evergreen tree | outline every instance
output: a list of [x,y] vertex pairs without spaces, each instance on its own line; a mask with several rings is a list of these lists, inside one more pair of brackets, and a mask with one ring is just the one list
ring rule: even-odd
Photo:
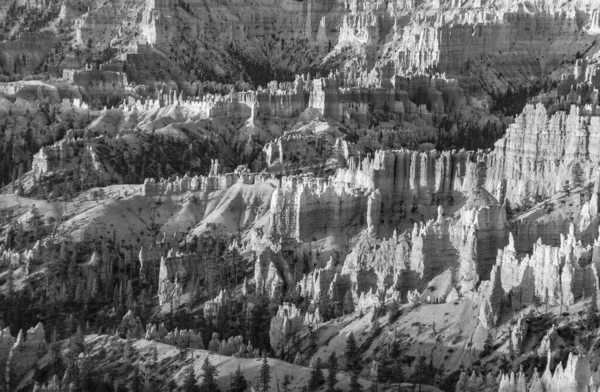
[[259,375],[260,385],[262,388],[263,392],[269,391],[270,384],[271,378],[270,371],[270,367],[268,361],[267,354],[266,356],[266,351],[263,351],[263,361],[260,370]]
[[84,334],[82,329],[80,325],[77,327],[77,331],[75,335],[71,340],[71,349],[77,354],[81,353],[85,351],[85,345]]
[[67,318],[65,322],[65,335],[70,338],[76,330],[77,326],[77,322],[73,314],[70,314]]
[[575,162],[572,168],[572,183],[573,187],[579,187],[584,185],[585,179],[585,175],[583,171],[579,162]]
[[[192,365],[190,366],[189,366],[187,371],[184,377],[182,389],[183,389],[183,392],[198,392],[202,389],[198,386],[193,365]],[[205,360],[208,361],[208,359]]]
[[153,364],[159,363],[158,362],[158,354],[156,346],[153,346],[152,353],[152,358]]
[[311,371],[310,375],[309,386],[310,391],[316,391],[325,381],[324,375],[322,369],[322,363],[320,358],[317,358],[315,366]]
[[335,352],[333,352],[329,355],[327,366],[328,364],[328,375],[327,380],[328,392],[335,392],[335,385],[337,382],[337,380],[338,362]]
[[358,377],[356,373],[352,373],[350,380],[350,392],[361,392],[363,391],[363,387],[362,386],[358,381]]
[[399,361],[395,361],[394,366],[391,368],[393,369],[391,378],[393,382],[395,382],[399,384],[405,381],[404,374],[404,370],[401,362]]
[[218,371],[214,365],[212,365],[207,357],[204,362],[202,366],[203,374],[203,380],[200,386],[199,392],[219,392],[220,390],[216,381],[218,375]]
[[289,386],[291,385],[291,381],[289,375],[287,374],[285,374],[282,382],[283,392],[289,392]]
[[600,320],[598,313],[598,305],[597,290],[594,288],[592,291],[592,296],[590,300],[590,305],[588,308],[588,314],[587,316],[589,329],[593,329],[597,328]]
[[351,293],[349,289],[345,295],[343,299],[343,306],[344,314],[350,314],[354,312],[355,308],[353,298]]
[[353,333],[350,333],[346,342],[345,349],[345,354],[347,366],[347,370],[355,373],[358,369],[358,365],[359,361],[357,344],[355,339]]
[[133,362],[134,352],[134,351],[131,340],[128,338],[126,342],[124,344],[123,350],[123,354],[124,358],[130,362]]
[[243,374],[240,365],[238,365],[238,367],[232,379],[231,390],[233,392],[245,392],[248,386],[248,383]]
[[[178,387],[176,382],[172,379],[170,379],[166,385],[167,391],[171,392],[177,390]],[[195,375],[193,378],[195,382]]]
[[415,381],[419,386],[419,391],[421,391],[422,384],[423,382],[428,380],[429,367],[428,366],[426,357],[422,355],[420,355],[416,366],[414,379]]
[[263,296],[258,296],[256,299],[254,308],[252,309],[250,321],[250,340],[255,348],[264,349],[270,347],[269,338],[269,332],[271,316],[269,310],[269,302],[267,298]]
[[509,329],[509,334],[508,332],[509,340],[509,356],[511,360],[515,359],[516,357],[516,349],[515,349],[512,336],[513,336],[513,332],[512,329]]
[[131,280],[127,280],[126,293],[126,306],[128,310],[134,310],[135,300],[133,288]]
[[492,338],[490,333],[488,332],[484,345],[483,350],[481,355],[484,356],[486,356],[490,354],[492,350],[493,342]]
[[9,298],[13,295],[14,288],[13,275],[12,267],[9,264],[7,274],[6,293]]
[[[95,392],[96,388],[95,382],[92,376],[91,364],[88,358],[84,357],[80,363],[79,378],[79,382],[81,389],[81,391],[86,392]],[[138,392],[137,390],[133,392]]]
[[142,384],[140,376],[139,367],[135,366],[133,375],[131,380],[129,384],[129,391],[132,392],[142,392],[143,390]]

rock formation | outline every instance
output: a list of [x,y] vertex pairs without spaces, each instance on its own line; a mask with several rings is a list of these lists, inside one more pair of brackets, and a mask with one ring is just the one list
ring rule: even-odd
[[[29,329],[25,332],[21,329],[13,345],[9,349],[5,367],[6,384],[9,390],[13,389],[21,378],[33,367],[40,357],[46,353],[47,347],[44,328],[42,324],[38,323],[35,327]],[[10,334],[4,331],[1,337],[5,342],[11,339]]]
[[534,246],[533,253],[521,259],[517,258],[512,235],[508,245],[504,249],[499,250],[496,265],[499,270],[502,288],[504,295],[508,295],[508,299],[515,309],[537,302],[568,306],[572,305],[576,299],[584,295],[588,296],[598,288],[598,275],[595,264],[591,263],[592,255],[592,249],[589,245],[585,247],[574,237],[573,226],[572,231],[565,236],[561,234],[561,241],[560,246],[556,247],[545,245],[539,241]]
[[597,152],[600,129],[600,119],[591,108],[583,108],[573,105],[568,113],[561,111],[550,114],[542,103],[536,105],[527,105],[523,111],[509,127],[504,137],[496,142],[494,150],[487,159],[486,189],[491,192],[496,192],[499,199],[505,198],[514,203],[520,203],[529,199],[534,199],[538,195],[544,198],[567,189],[585,185],[588,180],[597,178],[599,174],[597,168],[600,157]]
[[306,326],[317,327],[323,320],[319,313],[318,307],[311,312],[304,313],[297,309],[295,305],[290,303],[284,302],[279,308],[276,316],[271,319],[269,334],[270,344],[274,351],[286,349],[291,345],[292,337]]
[[502,375],[497,391],[500,392],[507,392],[515,390],[521,390],[525,392],[544,391],[550,392],[567,391],[598,391],[598,386],[594,379],[589,360],[586,356],[570,353],[566,364],[559,363],[553,373],[550,370],[550,363],[553,355],[549,352],[548,355],[548,364],[544,372],[540,375],[537,368],[528,383],[522,370],[516,375],[514,373]]

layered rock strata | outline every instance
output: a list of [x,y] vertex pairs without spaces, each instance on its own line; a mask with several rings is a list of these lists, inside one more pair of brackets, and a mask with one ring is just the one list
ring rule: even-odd
[[[483,159],[476,155],[463,151],[421,153],[405,150],[393,151],[377,151],[372,158],[367,158],[357,163],[351,159],[348,169],[338,169],[337,174],[328,180],[308,177],[285,177],[280,188],[274,193],[271,203],[272,222],[271,226],[272,234],[285,239],[301,241],[309,240],[317,234],[324,235],[330,230],[340,231],[361,218],[376,227],[373,216],[381,217],[379,224],[396,224],[411,214],[428,218],[435,215],[438,204],[452,206],[466,194],[475,191],[483,181],[483,174],[477,161]],[[379,195],[371,197],[376,190]]]
[[303,313],[293,304],[285,302],[279,306],[277,314],[271,320],[269,335],[271,347],[277,351],[289,348],[293,336],[305,326],[316,327],[323,321],[317,306],[312,313],[307,312]]
[[566,189],[571,189],[584,185],[590,179],[597,179],[599,174],[597,167],[600,160],[600,118],[583,108],[572,106],[569,113],[560,111],[551,115],[542,103],[535,105],[527,105],[511,126],[507,129],[506,136],[496,142],[494,150],[487,158],[485,186],[487,190],[495,194],[501,200],[505,199],[517,203],[538,197],[546,198]]
[[[9,350],[5,371],[7,390],[13,390],[19,380],[35,365],[39,358],[45,354],[47,349],[47,344],[45,338],[45,333],[43,324],[39,323],[34,327],[29,329],[25,332],[20,330],[18,335],[12,346]],[[8,340],[8,337],[3,338]]]
[[177,251],[170,250],[167,256],[162,256],[160,263],[158,281],[158,294],[160,305],[174,301],[177,303],[186,290],[187,283],[191,281],[199,276],[201,261],[201,255],[197,254],[183,254]]
[[592,261],[592,246],[583,246],[574,236],[574,228],[565,236],[561,234],[560,246],[545,245],[540,241],[534,244],[533,253],[520,259],[517,256],[512,233],[508,245],[499,251],[490,281],[484,283],[480,289],[484,305],[481,309],[480,316],[483,325],[488,329],[495,326],[499,316],[501,304],[505,302],[507,306],[515,311],[519,310],[523,307],[540,303],[547,303],[551,305],[559,305],[567,307],[574,304],[575,300],[585,296],[591,296],[594,291],[598,289],[598,274],[596,265]]
[[[412,233],[394,234],[389,239],[377,240],[366,229],[358,238],[356,244],[346,258],[341,269],[330,261],[325,268],[316,269],[302,279],[299,284],[301,295],[316,301],[326,293],[333,301],[341,301],[349,289],[356,304],[368,308],[393,298],[406,300],[412,298],[426,302],[444,302],[449,298],[458,299],[459,292],[465,293],[473,290],[479,282],[493,276],[494,253],[505,244],[507,224],[503,208],[497,204],[489,194],[482,190],[486,197],[473,197],[462,211],[460,219],[443,218],[443,208],[438,208],[438,218],[414,227]],[[495,303],[502,298],[494,296]]]
[[185,329],[180,330],[176,328],[172,331],[167,331],[163,323],[158,327],[154,324],[147,324],[144,339],[151,340],[180,347],[184,347],[200,349],[204,349],[201,333]]

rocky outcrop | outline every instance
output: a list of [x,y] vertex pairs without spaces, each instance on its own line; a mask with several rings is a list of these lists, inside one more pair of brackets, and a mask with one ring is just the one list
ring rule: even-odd
[[151,179],[145,179],[143,187],[143,194],[146,196],[161,196],[174,195],[189,192],[204,192],[208,193],[221,190],[226,190],[238,182],[249,185],[259,182],[266,182],[275,183],[276,180],[265,174],[251,173],[244,167],[239,167],[232,173],[223,174],[215,173],[211,168],[209,176],[198,176],[190,177],[188,176],[178,177],[173,180],[168,180],[162,179],[158,181]]
[[511,392],[515,391],[524,392],[590,391],[595,392],[599,389],[595,381],[596,377],[590,366],[590,357],[570,353],[566,364],[559,363],[553,373],[551,369],[552,355],[549,351],[546,370],[541,374],[535,369],[529,381],[522,368],[517,373],[501,374],[495,377],[489,373],[485,376],[473,372],[470,377],[463,371],[456,386],[456,392],[468,392],[472,391],[485,392]]
[[323,268],[316,268],[308,274],[307,274],[297,283],[300,290],[300,295],[305,298],[309,298],[316,302],[324,295],[328,295],[337,300],[341,300],[344,294],[337,291],[333,292],[332,290],[336,290],[338,288],[337,275],[340,269],[333,265],[333,260],[330,259],[327,265]]
[[212,320],[213,324],[217,325],[219,313],[222,308],[229,302],[229,298],[225,290],[221,290],[217,296],[214,299],[206,301],[204,304],[203,311],[205,320]]
[[256,292],[265,294],[271,297],[284,294],[287,287],[292,287],[295,282],[289,266],[286,260],[280,254],[275,252],[270,248],[264,248],[258,255],[255,264],[254,271],[254,275],[256,287]]
[[271,347],[276,351],[286,349],[291,345],[292,337],[305,326],[317,326],[324,321],[319,312],[318,307],[314,309],[312,313],[304,313],[297,309],[295,304],[285,302],[279,306],[277,314],[271,320],[269,335]]
[[144,329],[139,317],[136,317],[133,312],[129,310],[122,319],[121,324],[119,328],[119,332],[120,332],[128,338],[133,340],[142,338],[144,335]]
[[[354,224],[369,220],[374,230],[381,224],[404,222],[414,215],[417,221],[434,216],[437,212],[437,205],[452,206],[466,194],[477,189],[483,179],[477,164],[471,161],[478,159],[476,155],[464,151],[420,153],[406,150],[393,151],[377,151],[373,157],[356,162],[352,160],[348,169],[338,169],[336,175],[328,180],[309,177],[285,177],[280,187],[273,195],[271,206],[272,221],[271,225],[272,235],[285,239],[303,241],[316,237],[324,236],[333,231],[340,231]],[[380,216],[379,225],[372,221],[374,216]],[[370,197],[376,190],[379,195]],[[376,211],[380,204],[382,210]]]
[[592,256],[592,250],[591,246],[584,247],[575,239],[573,230],[565,236],[561,234],[560,246],[556,247],[537,242],[531,255],[527,255],[521,259],[517,258],[512,237],[508,245],[503,249],[499,251],[496,265],[500,271],[502,289],[513,307],[517,309],[537,302],[568,306],[572,305],[577,298],[590,295],[598,286],[598,277],[596,266],[591,262]]
[[9,360],[12,347],[14,346],[16,340],[10,333],[10,328],[6,328],[0,331],[0,371],[2,371],[3,376],[0,380],[2,381],[2,385],[0,386],[0,390],[4,390],[5,385],[7,385],[5,378],[5,372],[7,368],[9,368],[10,364]]
[[480,292],[482,293],[482,302],[480,308],[479,319],[483,327],[489,330],[498,324],[500,313],[500,307],[503,293],[497,266],[495,266],[492,270],[491,276],[489,281],[483,282],[480,288]]
[[47,346],[43,324],[39,323],[34,327],[29,329],[25,332],[21,329],[12,347],[10,348],[6,362],[6,368],[5,372],[6,378],[6,385],[9,386],[8,390],[12,390],[18,381],[33,367],[40,357],[46,353]]
[[502,375],[497,391],[500,392],[508,392],[516,390],[527,392],[534,392],[543,391],[548,392],[571,391],[598,391],[598,386],[594,380],[594,373],[591,369],[590,358],[586,356],[570,353],[566,363],[565,364],[559,363],[553,373],[550,369],[550,364],[552,359],[552,355],[549,351],[547,366],[544,372],[540,375],[536,368],[531,378],[528,382],[525,375],[521,369],[518,374],[511,373]]
[[[494,253],[505,244],[507,224],[503,208],[486,191],[482,190],[471,197],[461,211],[459,219],[445,218],[443,208],[439,207],[437,219],[420,224],[415,224],[411,234],[407,233],[400,235],[395,232],[389,239],[377,240],[366,232],[362,233],[353,249],[346,258],[339,277],[335,279],[336,285],[332,285],[332,292],[336,288],[350,289],[356,302],[363,295],[378,293],[375,297],[388,296],[388,292],[397,290],[402,299],[412,297],[415,301],[434,302],[444,302],[450,297],[458,299],[459,292],[472,292],[480,281],[489,279],[493,273]],[[495,296],[490,306],[497,308],[500,297]]]
[[591,179],[596,179],[600,174],[597,169],[600,158],[600,119],[591,109],[572,106],[569,113],[563,112],[549,113],[543,104],[527,105],[523,111],[509,127],[504,137],[496,142],[494,150],[487,159],[485,187],[500,199],[506,199],[514,203],[520,203],[529,199],[536,200],[536,197],[546,198],[566,189],[572,189],[583,185]]
[[459,381],[457,383],[455,391],[458,392],[497,392],[498,386],[500,380],[501,374],[496,377],[489,373],[485,376],[474,371],[473,371],[470,376],[465,372],[461,373]]
[[149,324],[146,326],[145,339],[155,341],[180,347],[194,348],[199,349],[204,349],[201,333],[197,331],[197,333],[192,330],[184,329],[180,330],[177,328],[170,332],[167,331],[163,323],[159,328],[155,325]]
[[176,251],[170,250],[168,255],[161,257],[159,270],[158,291],[159,302],[161,305],[173,301],[177,304],[180,300],[182,295],[185,291],[187,283],[191,281],[196,277],[199,268],[201,264],[200,255],[196,254],[183,254]]

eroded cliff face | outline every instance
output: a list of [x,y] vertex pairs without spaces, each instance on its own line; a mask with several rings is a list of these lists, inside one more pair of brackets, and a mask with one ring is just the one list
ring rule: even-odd
[[[368,83],[380,83],[396,74],[416,73],[439,69],[452,75],[481,78],[492,88],[521,83],[528,84],[559,67],[561,61],[587,49],[593,42],[592,34],[598,31],[597,4],[590,0],[571,2],[567,6],[555,0],[526,4],[519,1],[469,1],[460,3],[448,0],[432,2],[365,0],[346,2],[338,0],[297,2],[286,0],[272,2],[258,1],[251,6],[243,2],[224,4],[211,0],[191,1],[184,8],[173,1],[148,1],[144,7],[142,21],[144,40],[160,48],[181,40],[196,42],[206,51],[216,45],[231,46],[230,54],[219,54],[222,64],[242,53],[250,53],[258,62],[265,62],[273,69],[291,68],[296,71],[312,64],[339,67],[345,71],[359,74]],[[276,40],[276,45],[267,45]]]
[[[394,233],[392,237],[379,241],[370,236],[367,232],[363,233],[351,252],[347,256],[340,274],[329,292],[334,293],[334,288],[346,290],[351,289],[355,299],[372,290],[386,296],[391,288],[399,293],[399,299],[415,298],[415,289],[418,297],[427,302],[445,302],[450,298],[454,299],[458,293],[466,293],[474,290],[480,281],[489,279],[496,250],[504,245],[508,225],[502,208],[493,203],[492,199],[487,199],[490,203],[477,206],[473,203],[460,211],[460,219],[443,218],[443,209],[439,207],[437,219],[415,226],[412,231],[401,235]],[[343,282],[349,282],[342,286]]]
[[541,375],[536,367],[532,376],[528,377],[521,369],[518,373],[500,374],[496,377],[490,375],[484,376],[473,372],[470,376],[463,372],[456,386],[456,392],[476,391],[488,392],[507,392],[511,391],[536,392],[581,391],[597,391],[597,373],[593,370],[590,356],[570,353],[564,365],[561,361],[552,372],[551,365],[554,356],[549,351],[546,368]]
[[494,151],[488,156],[485,188],[497,194],[500,199],[505,198],[511,202],[520,203],[528,199],[545,198],[563,190],[575,188],[586,184],[592,179],[598,178],[597,166],[600,159],[598,145],[600,138],[600,120],[594,107],[588,106],[582,107],[572,106],[568,113],[561,111],[550,114],[542,103],[535,105],[527,105],[511,126],[507,130],[506,136],[495,143]]
[[[465,1],[445,0],[430,2],[398,0],[392,1],[343,0],[307,1],[279,0],[275,1],[259,0],[252,3],[237,1],[225,3],[214,0],[193,0],[184,4],[173,0],[130,0],[116,4],[91,0],[82,2],[48,1],[44,8],[28,2],[19,5],[55,36],[65,35],[77,46],[86,50],[112,46],[122,53],[133,52],[147,44],[159,51],[150,57],[175,63],[195,75],[236,79],[240,72],[262,84],[277,76],[288,76],[310,69],[339,69],[349,74],[362,85],[386,85],[394,75],[425,74],[440,71],[461,79],[462,86],[474,85],[473,80],[481,81],[487,91],[522,85],[531,86],[555,70],[572,66],[577,53],[583,53],[594,44],[594,35],[599,33],[598,6],[594,0],[582,0],[565,4],[557,0],[548,0],[531,4],[516,0]],[[18,22],[11,21],[12,35],[28,28],[11,7],[1,7],[0,15],[12,15]],[[42,47],[28,51],[31,57],[45,57]],[[60,60],[52,59],[46,65],[60,68]],[[73,27],[65,31],[57,27],[59,21]],[[51,10],[50,17],[42,15],[43,8]],[[38,59],[32,62],[36,67],[42,62]],[[34,41],[18,39],[25,43]]]
[[12,340],[13,345],[8,348],[7,356],[4,368],[6,390],[11,390],[15,389],[22,377],[35,365],[39,358],[43,356],[47,349],[47,344],[45,338],[45,333],[43,324],[39,323],[34,327],[30,328],[25,332],[20,329],[16,340],[10,335],[9,331],[3,331],[0,338],[6,348],[8,342]]
[[560,234],[560,246],[556,247],[543,244],[541,238],[533,247],[533,252],[522,258],[517,257],[514,240],[511,233],[508,245],[499,251],[490,280],[484,284],[481,292],[484,305],[481,309],[480,318],[487,329],[494,328],[499,317],[501,304],[505,303],[512,309],[516,310],[539,303],[543,303],[552,306],[561,306],[568,307],[574,304],[577,299],[591,296],[598,288],[598,272],[596,263],[592,262],[593,256],[593,249],[591,245],[584,246],[574,236],[574,228],[571,224],[571,231],[566,235]]

